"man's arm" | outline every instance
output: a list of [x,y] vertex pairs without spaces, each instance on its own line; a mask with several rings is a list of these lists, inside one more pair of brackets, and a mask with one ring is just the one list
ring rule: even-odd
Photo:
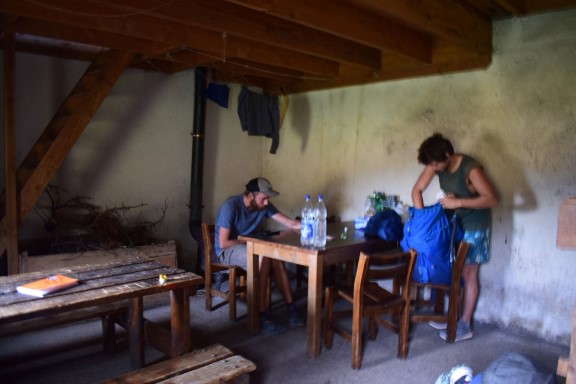
[[426,166],[420,175],[415,184],[412,190],[411,195],[412,200],[414,208],[420,209],[424,207],[424,204],[422,195],[425,189],[427,188],[435,174],[435,169],[431,166]]
[[279,212],[270,217],[272,218],[272,219],[286,227],[295,230],[299,230],[301,227],[301,223],[298,221],[290,218],[280,212]]
[[222,227],[219,227],[219,245],[220,249],[225,249],[233,246],[236,245],[244,243],[243,241],[236,239],[230,239],[230,233],[231,233],[230,229]]

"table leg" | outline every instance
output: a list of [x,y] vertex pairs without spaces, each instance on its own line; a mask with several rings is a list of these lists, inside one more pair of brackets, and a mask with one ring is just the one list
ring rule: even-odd
[[322,308],[322,282],[323,262],[321,257],[317,255],[311,255],[310,258],[308,278],[308,292],[307,315],[307,354],[309,358],[314,358],[319,356],[321,351],[321,330]]
[[259,257],[253,253],[253,243],[249,241],[247,244],[247,286],[248,326],[249,331],[253,333],[259,332],[259,281]]
[[174,356],[191,351],[191,339],[190,316],[190,309],[189,300],[190,290],[188,286],[184,288],[176,289],[172,290],[170,294],[171,304],[171,344],[172,356]]
[[128,319],[129,348],[130,354],[131,366],[134,368],[141,368],[145,362],[144,349],[145,339],[144,335],[143,306],[143,301],[142,296],[129,300]]

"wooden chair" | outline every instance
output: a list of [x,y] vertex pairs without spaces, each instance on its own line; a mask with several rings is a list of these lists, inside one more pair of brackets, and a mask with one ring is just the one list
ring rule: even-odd
[[[324,339],[327,349],[331,349],[333,341],[333,334],[337,333],[352,344],[352,353],[351,368],[360,370],[362,359],[363,319],[368,317],[368,336],[369,340],[375,340],[379,325],[393,332],[398,334],[398,349],[397,354],[399,358],[406,358],[408,353],[408,341],[410,306],[410,286],[412,273],[416,256],[415,251],[386,253],[371,256],[361,253],[352,290],[348,288],[338,289],[334,286],[326,288],[325,305],[325,318]],[[401,281],[400,292],[396,294],[380,286],[377,280],[384,280]],[[352,305],[352,309],[334,311],[334,302],[339,299],[343,299]],[[352,331],[339,324],[338,319],[352,315]]]
[[[212,304],[212,297],[215,296],[223,299],[229,303],[229,317],[231,321],[237,321],[236,310],[236,295],[245,295],[247,290],[246,283],[246,271],[239,266],[213,262],[213,255],[212,246],[214,239],[214,226],[203,223],[201,225],[204,250],[204,259],[205,263],[204,267],[205,287],[205,306],[207,310],[211,311],[215,308]],[[224,272],[228,272],[229,292],[223,292],[217,289],[212,286],[213,274],[217,272]]]
[[[411,322],[426,322],[433,321],[441,323],[447,323],[447,334],[446,341],[452,344],[455,340],[458,316],[461,298],[461,288],[460,283],[462,270],[469,246],[469,244],[464,242],[459,242],[456,259],[452,267],[451,284],[444,284],[422,283],[412,282],[413,297],[412,304],[414,308],[411,315]],[[434,294],[427,298],[423,297],[426,288],[434,290]],[[433,311],[422,312],[418,312],[421,307],[433,308]],[[445,311],[445,296],[449,297],[448,307],[447,311]]]

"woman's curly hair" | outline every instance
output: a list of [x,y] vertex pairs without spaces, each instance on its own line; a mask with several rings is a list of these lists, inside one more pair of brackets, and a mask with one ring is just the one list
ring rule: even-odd
[[434,162],[440,162],[445,161],[448,156],[454,155],[454,150],[452,145],[450,141],[442,136],[441,134],[435,133],[430,137],[425,140],[421,145],[418,150],[418,162],[424,165],[428,165]]

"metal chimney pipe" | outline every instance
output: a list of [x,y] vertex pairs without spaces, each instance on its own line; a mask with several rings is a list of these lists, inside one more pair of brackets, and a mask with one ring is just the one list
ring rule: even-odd
[[195,70],[194,114],[192,137],[192,154],[190,195],[189,206],[189,229],[192,236],[200,244],[197,263],[197,271],[199,270],[201,255],[200,249],[201,245],[201,229],[203,202],[202,201],[204,150],[205,115],[206,103],[205,93],[206,89],[206,68],[198,66]]

